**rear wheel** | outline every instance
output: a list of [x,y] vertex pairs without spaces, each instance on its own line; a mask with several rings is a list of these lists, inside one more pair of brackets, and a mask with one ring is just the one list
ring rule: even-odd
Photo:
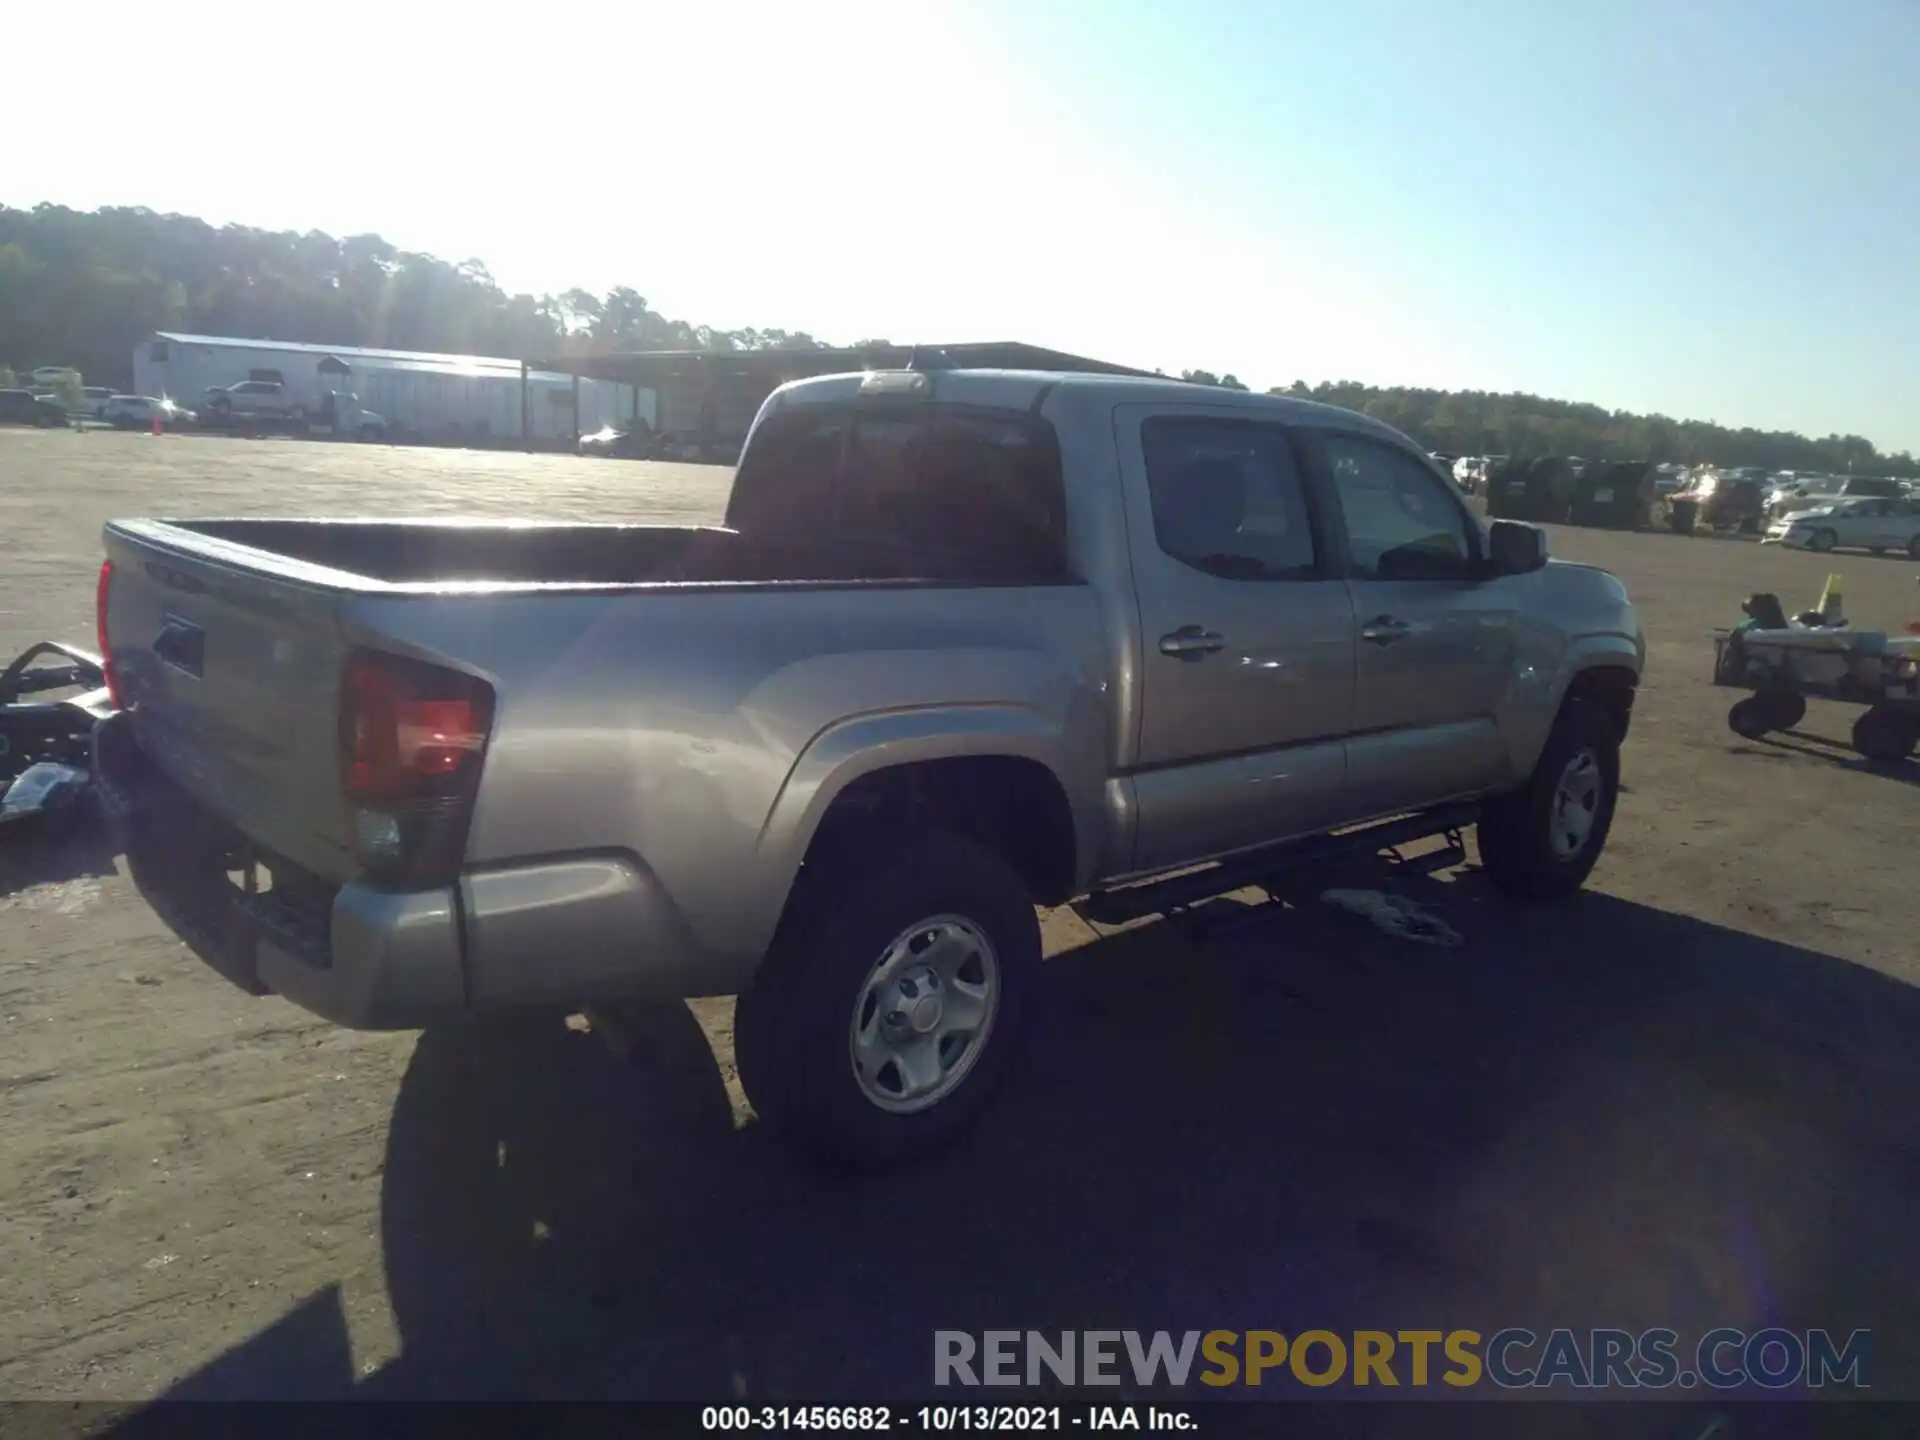
[[1619,777],[1619,734],[1611,718],[1595,704],[1575,698],[1564,704],[1526,786],[1483,803],[1477,839],[1484,871],[1499,888],[1518,898],[1532,900],[1560,898],[1581,888],[1603,849],[1615,810]]
[[941,831],[892,832],[834,843],[826,854],[809,857],[782,925],[753,983],[736,1003],[735,1042],[741,1080],[757,1112],[787,1140],[814,1158],[851,1169],[877,1169],[914,1160],[944,1145],[975,1119],[990,1099],[1015,1044],[1025,990],[1041,958],[1038,921],[1022,881],[993,851],[971,840]]
[[1878,762],[1891,763],[1908,758],[1920,742],[1920,713],[1883,706],[1872,706],[1855,721],[1851,734],[1853,748],[1864,757]]
[[1808,540],[1808,548],[1816,553],[1825,553],[1830,551],[1836,546],[1838,538],[1836,532],[1830,529],[1820,529]]

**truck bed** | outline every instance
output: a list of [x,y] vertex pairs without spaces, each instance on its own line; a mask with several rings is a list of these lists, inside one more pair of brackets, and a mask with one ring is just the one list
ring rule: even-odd
[[113,528],[151,545],[330,588],[386,590],[449,590],[496,587],[598,588],[672,584],[845,583],[899,581],[1036,583],[1064,577],[1037,572],[1015,555],[985,569],[979,552],[955,553],[875,539],[763,538],[723,527],[599,524],[555,524],[448,520],[218,519],[116,522]]

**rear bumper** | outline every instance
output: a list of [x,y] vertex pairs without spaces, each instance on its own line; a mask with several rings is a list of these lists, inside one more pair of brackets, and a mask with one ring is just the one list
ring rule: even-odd
[[739,967],[722,965],[701,951],[655,878],[630,856],[595,853],[472,872],[442,890],[396,891],[355,880],[333,889],[309,881],[247,893],[228,876],[262,858],[243,835],[214,816],[158,771],[139,749],[124,717],[113,717],[95,732],[95,771],[98,790],[136,884],[149,904],[203,962],[253,995],[276,994],[343,1027],[373,1030],[418,1028],[478,1012],[731,993],[740,983]]

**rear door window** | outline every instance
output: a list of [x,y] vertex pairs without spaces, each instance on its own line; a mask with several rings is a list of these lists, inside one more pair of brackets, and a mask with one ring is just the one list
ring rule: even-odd
[[1064,578],[1067,570],[1066,511],[1057,440],[1049,424],[1028,415],[954,406],[856,406],[804,407],[771,417],[756,431],[742,460],[728,512],[729,526],[768,539],[825,541],[911,557],[931,578]]
[[1252,581],[1317,579],[1322,573],[1305,489],[1287,433],[1277,425],[1211,417],[1163,416],[1142,422],[1142,442],[1157,543],[1162,552],[1196,570],[1225,579]]

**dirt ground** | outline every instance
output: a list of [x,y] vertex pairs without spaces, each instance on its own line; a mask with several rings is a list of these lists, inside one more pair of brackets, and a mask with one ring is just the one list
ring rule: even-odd
[[[428,1035],[353,1035],[226,986],[161,929],[102,846],[0,853],[0,1397],[311,1396],[906,1397],[927,1389],[934,1328],[1332,1328],[1781,1325],[1874,1330],[1877,1391],[1920,1396],[1920,1232],[1920,1008],[1912,835],[1920,765],[1875,770],[1843,749],[1852,712],[1816,704],[1799,734],[1754,744],[1729,733],[1706,634],[1761,588],[1800,608],[1838,570],[1856,624],[1920,616],[1920,568],[1903,560],[1787,554],[1742,542],[1555,529],[1554,553],[1614,568],[1641,604],[1652,644],[1614,837],[1587,896],[1527,912],[1499,902],[1469,870],[1431,883],[1430,898],[1467,938],[1452,952],[1394,942],[1338,914],[1271,907],[1216,935],[1164,923],[1107,936],[1056,913],[1032,1041],[1000,1105],[969,1140],[912,1174],[852,1185],[798,1170],[751,1124],[732,1082],[728,1003],[663,1009],[627,1062],[565,1027],[506,1024]],[[0,432],[0,652],[52,635],[90,641],[99,525],[111,516],[235,513],[710,518],[720,513],[728,472],[697,467],[177,436]]]

